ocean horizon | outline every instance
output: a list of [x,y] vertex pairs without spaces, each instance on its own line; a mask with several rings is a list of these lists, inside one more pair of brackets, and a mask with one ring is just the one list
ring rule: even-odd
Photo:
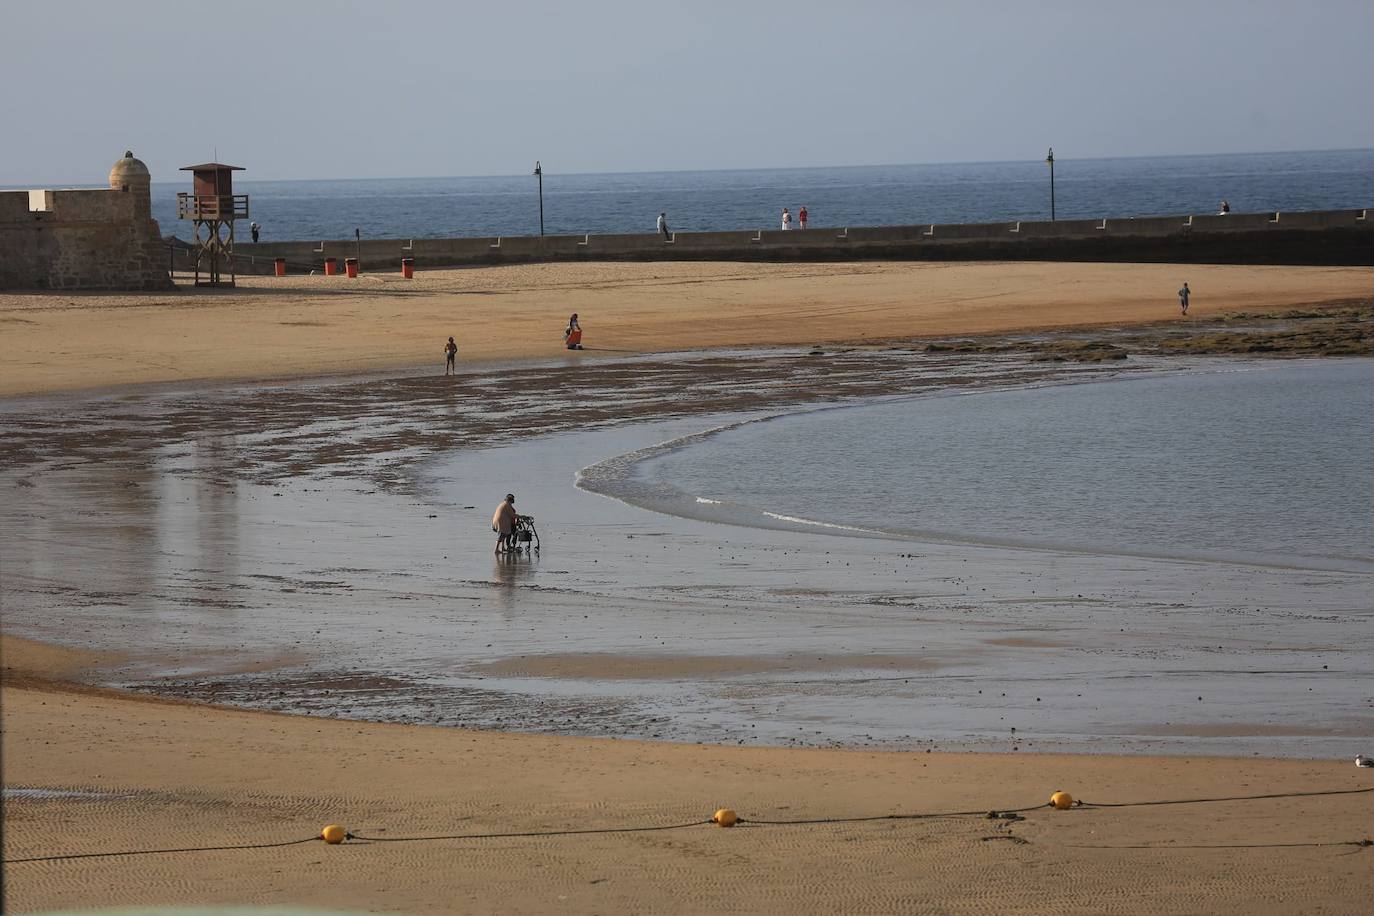
[[[661,211],[674,231],[728,231],[778,227],[784,206],[794,214],[805,205],[813,227],[881,226],[1050,219],[1050,170],[1042,160],[1015,161],[703,170],[560,173],[545,168],[543,179],[543,232],[552,235],[652,233]],[[1055,159],[1054,213],[1060,219],[1115,218],[1216,212],[1224,199],[1235,213],[1356,208],[1374,205],[1374,149]],[[534,175],[360,178],[252,179],[250,162],[235,180],[235,192],[249,194],[253,220],[262,225],[262,241],[362,238],[428,238],[539,235],[541,226],[539,183]],[[164,235],[190,236],[189,227],[176,219],[176,194],[190,188],[189,174],[152,184],[153,212]],[[247,227],[240,227],[239,242],[247,241]],[[104,187],[103,181],[73,187]]]
[[[728,167],[679,169],[634,169],[552,172],[544,170],[546,176],[596,176],[662,174],[702,174],[743,171],[772,171],[781,172],[818,169],[869,169],[963,165],[969,166],[998,165],[1039,161],[1032,159],[979,159],[981,160],[882,163]],[[1346,153],[1374,153],[1374,147],[1341,147],[1325,149],[1304,149],[1202,153],[1149,154],[1087,157],[1056,157],[1056,164],[1112,161],[1184,159],[1341,154]],[[443,180],[452,179],[520,179],[533,176],[531,171],[466,175],[320,176],[309,178],[274,178],[254,179],[255,183],[265,184],[302,182]],[[104,187],[104,183],[56,183],[39,181],[0,183],[0,190]],[[180,182],[154,181],[154,186],[161,184],[180,184]]]

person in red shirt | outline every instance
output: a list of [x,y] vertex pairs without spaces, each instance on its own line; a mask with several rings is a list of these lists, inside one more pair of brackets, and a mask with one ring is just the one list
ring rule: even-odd
[[582,334],[577,313],[573,313],[565,330],[565,345],[568,350],[579,350],[583,349],[581,342]]
[[804,204],[799,210],[798,215],[799,228],[803,230],[807,229],[808,217],[808,213]]

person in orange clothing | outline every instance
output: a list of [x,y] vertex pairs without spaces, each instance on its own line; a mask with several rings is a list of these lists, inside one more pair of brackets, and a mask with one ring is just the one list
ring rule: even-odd
[[570,318],[564,335],[566,348],[570,350],[579,350],[583,349],[581,342],[582,334],[577,313],[573,313]]

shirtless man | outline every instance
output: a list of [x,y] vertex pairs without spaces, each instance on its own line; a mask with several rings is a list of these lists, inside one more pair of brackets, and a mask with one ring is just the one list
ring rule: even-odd
[[507,494],[504,501],[496,508],[492,522],[493,530],[497,532],[498,536],[494,553],[498,555],[502,553],[510,541],[517,515],[515,507],[515,495]]

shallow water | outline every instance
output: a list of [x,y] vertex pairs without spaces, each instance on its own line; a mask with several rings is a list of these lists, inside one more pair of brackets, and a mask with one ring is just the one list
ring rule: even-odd
[[[479,380],[420,377],[118,395],[0,405],[0,549],[6,633],[120,653],[99,682],[162,694],[306,714],[536,732],[747,744],[1352,756],[1365,751],[1374,709],[1365,674],[1371,646],[1370,574],[822,534],[778,521],[776,531],[671,517],[572,487],[578,469],[709,428],[836,398],[1036,384],[1149,370],[1148,366],[1076,367],[977,356],[879,351],[816,359],[774,353],[526,369],[485,391]],[[490,510],[508,489],[538,521],[544,549],[537,557],[493,558]]]
[[700,504],[737,508],[737,519],[761,516],[913,537],[1182,558],[1198,557],[1338,570],[1374,570],[1374,360],[1246,365],[1221,371],[1127,378],[1108,383],[1066,385],[891,400],[876,404],[800,413],[726,429],[642,461],[632,473],[661,496],[655,506],[693,515]]

